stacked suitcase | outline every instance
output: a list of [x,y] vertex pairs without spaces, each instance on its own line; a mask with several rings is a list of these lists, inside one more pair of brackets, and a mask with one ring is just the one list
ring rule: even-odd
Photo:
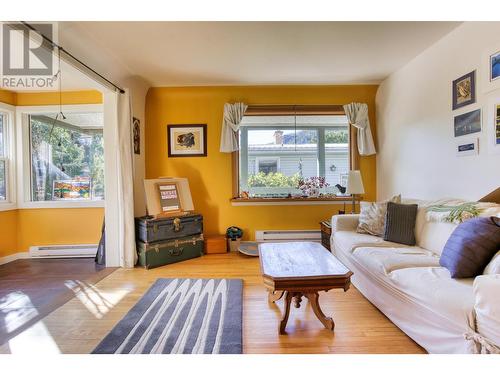
[[136,218],[136,230],[137,248],[139,260],[139,264],[147,269],[161,266],[197,257],[203,255],[204,248],[203,231],[203,219],[201,215],[193,213],[175,217],[171,217],[155,218],[151,216],[147,216]]

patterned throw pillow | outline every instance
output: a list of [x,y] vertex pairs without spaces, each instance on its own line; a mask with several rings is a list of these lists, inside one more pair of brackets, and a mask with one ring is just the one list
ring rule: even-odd
[[357,233],[364,233],[382,237],[384,235],[386,214],[387,210],[387,202],[401,203],[401,195],[397,195],[386,201],[378,202],[360,202],[360,212],[359,223],[357,229]]

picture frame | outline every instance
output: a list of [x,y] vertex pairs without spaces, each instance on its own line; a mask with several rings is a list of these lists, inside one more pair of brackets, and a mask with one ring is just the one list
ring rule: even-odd
[[133,140],[134,150],[134,154],[140,155],[140,120],[137,118],[133,117]]
[[156,184],[157,194],[161,210],[161,214],[171,214],[175,213],[182,212],[182,203],[177,182],[172,181],[170,182],[160,182]]
[[169,124],[167,127],[167,135],[168,157],[207,157],[207,124]]
[[474,139],[469,139],[461,141],[462,142],[457,142],[456,147],[456,155],[461,157],[464,156],[469,156],[478,155],[479,153],[479,138],[472,138]]
[[488,116],[486,128],[487,128],[487,145],[488,153],[493,154],[500,154],[500,94],[488,97]]
[[459,137],[475,133],[478,133],[482,131],[482,117],[481,108],[480,108],[454,116],[454,137]]
[[500,43],[498,43],[483,51],[480,70],[481,74],[481,91],[484,93],[488,93],[500,89]]
[[495,81],[500,80],[500,48],[499,50],[495,52],[489,56],[489,81],[491,82]]
[[453,81],[452,86],[452,109],[455,110],[462,107],[472,104],[476,102],[476,72],[475,70],[462,76]]

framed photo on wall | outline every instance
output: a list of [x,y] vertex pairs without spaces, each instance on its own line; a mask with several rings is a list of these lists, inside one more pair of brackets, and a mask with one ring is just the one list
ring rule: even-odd
[[489,62],[489,78],[490,82],[500,79],[500,50],[490,55]]
[[483,53],[480,72],[481,72],[481,90],[486,93],[494,91],[500,89],[500,43],[497,43],[486,50]]
[[454,117],[454,136],[458,137],[475,133],[481,132],[482,128],[481,119],[482,121],[481,109],[477,109],[463,114],[458,115]]
[[140,120],[134,117],[133,118],[133,138],[134,150],[134,154],[140,154]]
[[452,92],[452,109],[454,110],[476,102],[476,71],[473,71],[453,81]]
[[500,94],[497,94],[488,98],[488,107],[487,132],[487,146],[489,154],[500,154]]
[[207,124],[168,124],[167,129],[168,157],[195,157],[197,156],[202,157],[207,156]]
[[479,151],[479,142],[478,138],[473,138],[475,139],[470,139],[462,141],[463,142],[458,142],[456,146],[456,152],[457,156],[467,156],[478,155]]

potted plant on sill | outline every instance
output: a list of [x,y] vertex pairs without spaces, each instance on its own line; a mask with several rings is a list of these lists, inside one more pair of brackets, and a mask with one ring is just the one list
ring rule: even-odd
[[310,177],[305,179],[301,178],[298,183],[298,187],[302,192],[304,197],[319,197],[320,193],[320,189],[330,186],[328,182],[327,184],[325,177]]

